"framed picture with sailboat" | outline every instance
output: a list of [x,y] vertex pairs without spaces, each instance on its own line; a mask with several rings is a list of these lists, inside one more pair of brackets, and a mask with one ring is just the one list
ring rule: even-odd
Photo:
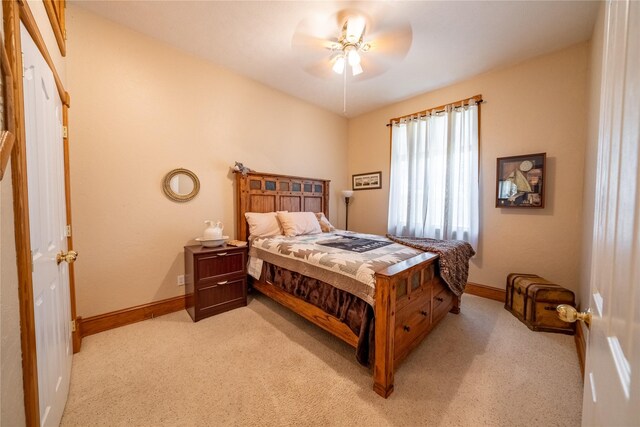
[[496,207],[505,208],[517,207],[520,208],[544,208],[545,202],[545,175],[546,153],[533,154],[498,158],[497,161],[496,194]]

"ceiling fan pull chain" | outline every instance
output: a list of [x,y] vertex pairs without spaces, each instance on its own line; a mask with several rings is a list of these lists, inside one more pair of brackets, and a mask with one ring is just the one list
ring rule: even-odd
[[345,72],[343,74],[343,114],[347,115],[346,114],[346,107],[347,87],[347,76],[346,69]]

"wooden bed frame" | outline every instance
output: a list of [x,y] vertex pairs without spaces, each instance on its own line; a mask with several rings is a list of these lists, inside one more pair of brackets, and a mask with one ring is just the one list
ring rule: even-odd
[[[374,391],[383,397],[387,397],[394,391],[394,370],[399,364],[428,334],[433,328],[448,312],[459,313],[459,298],[454,295],[440,277],[436,254],[423,253],[415,257],[396,264],[376,273],[374,314],[375,318],[375,359],[373,369]],[[245,217],[245,212],[303,211],[324,212],[328,219],[330,181],[326,180],[255,172],[244,175],[236,173],[238,239],[248,240],[248,228]],[[253,280],[253,288],[285,306],[354,347],[357,347],[358,338],[347,326],[335,317],[265,281]]]

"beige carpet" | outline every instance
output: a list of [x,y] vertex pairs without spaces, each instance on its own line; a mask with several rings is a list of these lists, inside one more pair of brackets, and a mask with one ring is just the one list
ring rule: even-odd
[[353,349],[269,299],[259,295],[250,299],[249,306],[194,323],[184,311],[84,338],[81,352],[74,357],[70,394],[62,421],[63,426],[119,425],[123,426],[288,425],[391,425],[502,426],[561,425],[576,426],[580,424],[582,385],[573,336],[531,332],[504,309],[500,303],[472,296],[463,296],[461,315],[450,314],[409,357],[396,373],[395,391],[387,401],[373,392],[370,372],[355,362]]

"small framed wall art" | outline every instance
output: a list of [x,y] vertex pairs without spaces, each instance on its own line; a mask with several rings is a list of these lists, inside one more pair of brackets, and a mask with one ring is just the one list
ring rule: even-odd
[[352,176],[352,189],[355,190],[381,189],[381,172],[375,172],[360,174],[356,174]]
[[497,158],[496,207],[505,208],[516,207],[539,208],[544,208],[545,202],[545,177],[546,153],[534,154]]

